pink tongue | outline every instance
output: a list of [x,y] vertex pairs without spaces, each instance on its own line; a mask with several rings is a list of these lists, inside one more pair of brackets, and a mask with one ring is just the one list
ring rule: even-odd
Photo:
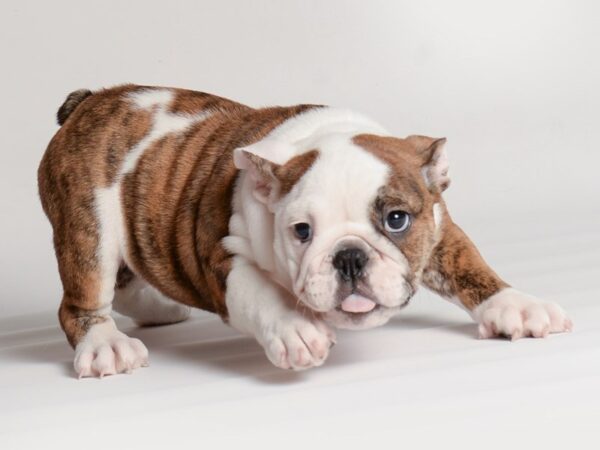
[[341,308],[343,311],[357,313],[362,313],[370,311],[376,306],[375,302],[368,299],[359,295],[351,294],[342,301]]

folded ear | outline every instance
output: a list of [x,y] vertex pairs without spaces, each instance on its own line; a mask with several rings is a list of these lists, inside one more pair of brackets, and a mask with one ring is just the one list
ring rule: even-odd
[[253,195],[260,201],[267,204],[275,200],[290,191],[293,186],[312,164],[318,155],[316,150],[311,151],[294,156],[296,150],[289,144],[273,140],[266,140],[247,147],[235,149],[233,156],[234,164],[238,169],[247,171],[253,183]]
[[422,173],[429,190],[442,192],[447,189],[451,181],[448,174],[449,170],[449,163],[445,149],[446,138],[432,138],[424,136],[418,136],[414,135],[406,138],[415,147],[422,165]]
[[253,189],[254,196],[261,202],[266,203],[277,196],[280,188],[280,183],[275,173],[277,169],[282,166],[252,152],[252,146],[245,148],[239,148],[234,150],[233,158],[234,164],[238,169],[246,171],[254,184]]

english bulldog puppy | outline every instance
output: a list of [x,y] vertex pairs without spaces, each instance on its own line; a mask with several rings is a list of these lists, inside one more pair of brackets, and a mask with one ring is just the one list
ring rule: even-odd
[[382,325],[406,306],[421,284],[466,309],[479,325],[479,336],[536,337],[571,330],[571,322],[558,305],[524,294],[506,284],[484,261],[473,244],[449,216],[442,194],[450,183],[444,140],[422,136],[392,137],[372,119],[348,110],[312,105],[256,109],[206,93],[170,88],[127,85],[96,92],[81,90],[71,93],[57,113],[60,127],[47,148],[38,172],[40,198],[54,231],[54,244],[64,292],[59,312],[60,323],[75,352],[74,369],[81,378],[129,372],[148,363],[148,351],[142,342],[119,331],[110,315],[113,309],[134,319],[140,325],[176,323],[189,317],[191,306],[215,313],[234,328],[257,339],[272,363],[280,368],[300,370],[323,364],[335,339],[334,328],[363,329]]

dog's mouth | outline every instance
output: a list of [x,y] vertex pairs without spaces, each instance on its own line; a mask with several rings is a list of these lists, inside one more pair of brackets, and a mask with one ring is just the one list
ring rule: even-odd
[[339,306],[335,308],[335,311],[339,312],[351,318],[358,319],[360,319],[370,315],[384,308],[383,306],[378,304],[371,310],[367,312],[351,312],[345,311]]
[[383,307],[381,304],[377,303],[369,298],[355,293],[352,293],[345,298],[335,309],[351,317],[361,317],[372,313]]
[[339,307],[341,311],[351,313],[367,313],[371,311],[377,307],[377,303],[369,298],[365,296],[361,295],[357,293],[353,293],[349,295],[340,303]]
[[388,319],[409,303],[410,296],[395,302],[387,302],[374,296],[372,292],[365,289],[354,289],[353,291],[347,292],[342,296],[338,294],[336,305],[331,309],[323,314],[324,320],[337,328],[345,329],[360,330],[371,328],[382,325],[388,321]]
[[413,296],[408,296],[401,304],[392,306],[387,306],[372,300],[370,298],[356,294],[351,294],[344,299],[341,303],[334,308],[335,311],[342,314],[355,321],[360,320],[374,313],[385,310],[392,309],[401,309],[408,305],[412,297]]
[[[386,305],[373,299],[354,293],[345,298],[329,311],[323,314],[323,319],[332,326],[342,329],[358,330],[362,330],[382,325],[388,321],[395,313],[408,303],[408,299],[400,305]],[[353,298],[350,296],[356,296],[359,298]]]

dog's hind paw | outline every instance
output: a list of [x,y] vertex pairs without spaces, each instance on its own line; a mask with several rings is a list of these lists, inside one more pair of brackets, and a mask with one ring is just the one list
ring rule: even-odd
[[76,347],[75,352],[74,368],[79,378],[90,377],[101,377],[122,373],[129,373],[140,367],[148,366],[148,351],[143,343],[138,339],[129,337],[118,330],[112,320],[108,320],[99,324],[93,325]]

